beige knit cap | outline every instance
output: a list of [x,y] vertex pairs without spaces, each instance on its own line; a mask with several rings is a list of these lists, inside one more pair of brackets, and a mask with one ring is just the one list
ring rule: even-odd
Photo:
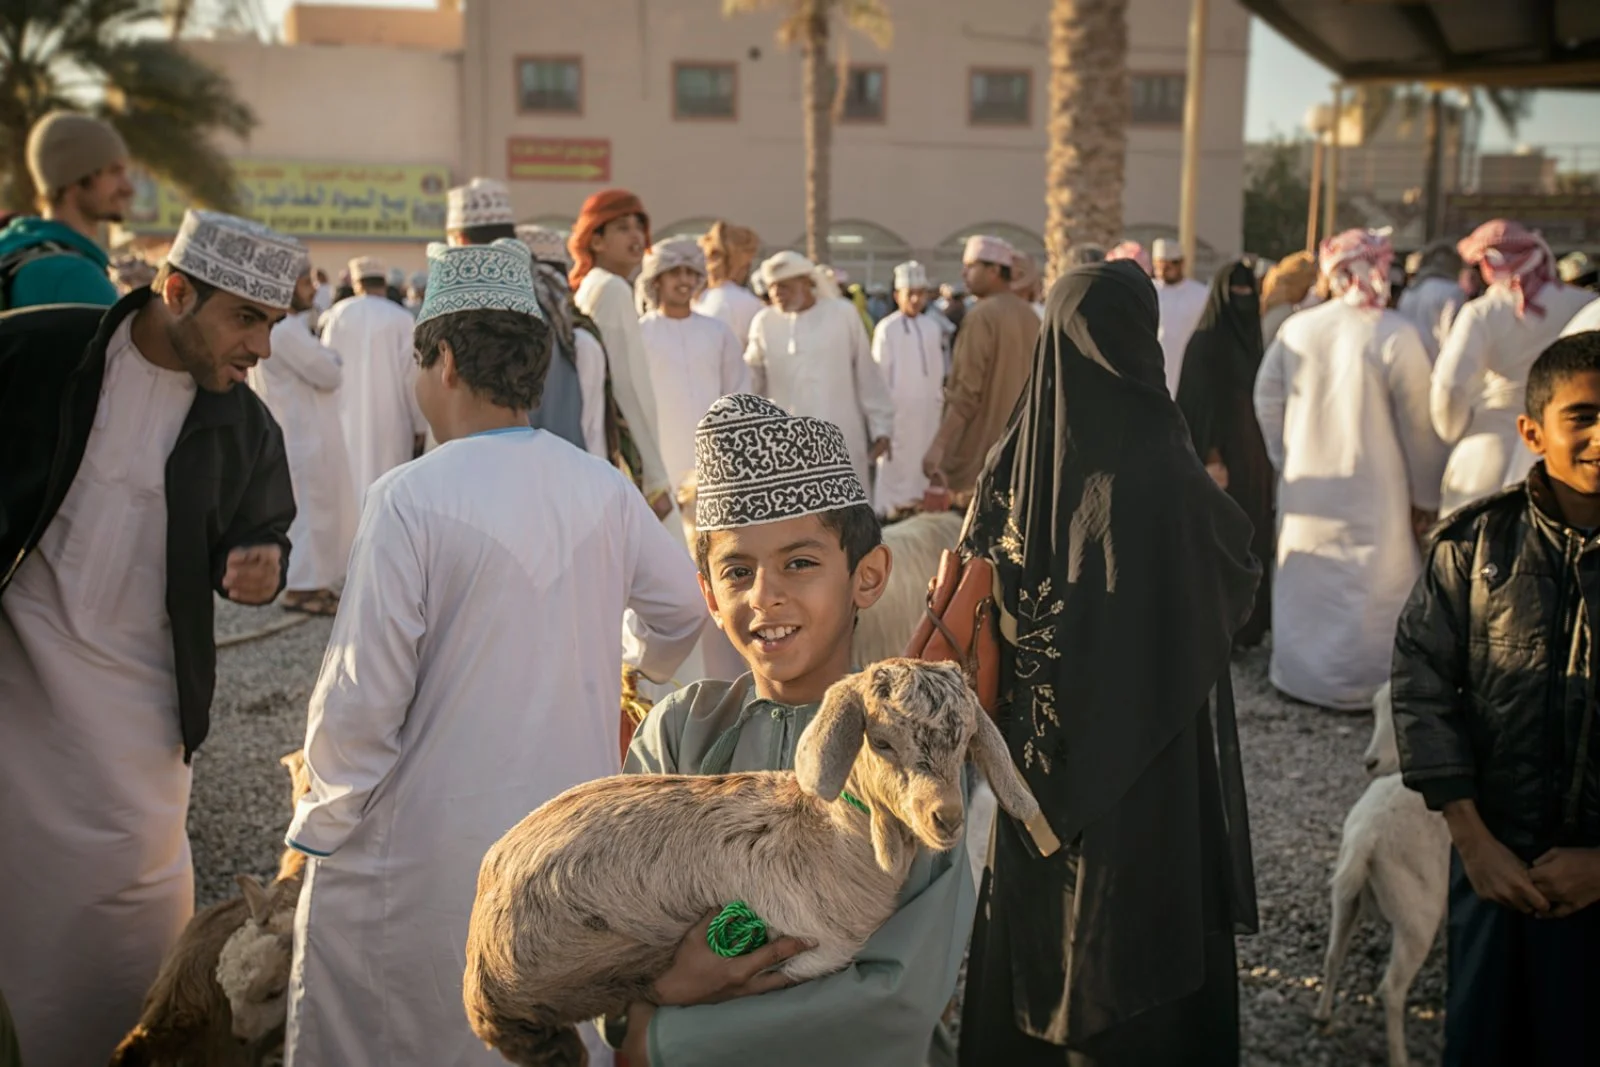
[[27,162],[38,192],[48,196],[77,182],[116,162],[128,159],[129,153],[122,136],[110,125],[91,116],[69,111],[55,111],[46,115],[33,126],[27,141]]

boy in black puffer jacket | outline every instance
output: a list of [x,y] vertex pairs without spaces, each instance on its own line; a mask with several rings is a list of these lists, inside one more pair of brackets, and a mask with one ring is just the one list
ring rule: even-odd
[[1532,367],[1518,429],[1526,445],[1543,460],[1521,485],[1459,510],[1434,533],[1426,568],[1398,622],[1392,692],[1404,782],[1445,815],[1452,836],[1445,1064],[1449,1067],[1513,1064],[1559,1065],[1600,1063],[1600,733],[1596,703],[1600,624],[1600,331],[1557,340]]

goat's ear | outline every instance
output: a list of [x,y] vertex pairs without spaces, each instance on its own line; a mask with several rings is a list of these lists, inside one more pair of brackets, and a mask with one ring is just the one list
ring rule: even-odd
[[989,784],[1000,807],[1025,825],[1042,855],[1049,855],[1059,848],[1059,843],[1042,814],[1039,805],[1016,767],[1004,738],[991,718],[981,707],[976,707],[976,730],[969,743],[969,755]]
[[865,728],[865,705],[862,693],[863,675],[857,674],[841,680],[829,688],[815,717],[803,733],[796,752],[795,769],[802,789],[824,800],[835,800],[843,789],[861,747]]
[[270,913],[270,895],[255,878],[247,874],[238,874],[235,879],[243,895],[251,920],[259,923]]
[[893,875],[900,874],[900,864],[908,846],[898,820],[890,816],[881,805],[874,805],[871,816],[871,836],[878,865],[884,872]]
[[291,776],[291,802],[296,803],[309,792],[311,785],[310,776],[303,749],[298,749],[283,756],[280,760],[280,764],[287,768]]

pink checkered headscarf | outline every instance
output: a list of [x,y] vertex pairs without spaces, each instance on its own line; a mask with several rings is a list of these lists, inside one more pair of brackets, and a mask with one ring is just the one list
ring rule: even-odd
[[1107,262],[1126,259],[1135,261],[1147,275],[1152,274],[1153,268],[1150,256],[1139,242],[1131,240],[1124,240],[1106,253]]
[[1507,286],[1516,297],[1517,312],[1520,317],[1530,310],[1541,316],[1546,312],[1534,299],[1542,288],[1556,280],[1556,263],[1548,245],[1540,234],[1512,220],[1494,219],[1481,225],[1457,245],[1464,262],[1477,265],[1486,283],[1491,286],[1498,284]]
[[1395,254],[1387,231],[1355,228],[1325,239],[1319,249],[1319,269],[1328,279],[1335,295],[1357,306],[1378,309],[1386,308],[1388,295],[1388,270]]

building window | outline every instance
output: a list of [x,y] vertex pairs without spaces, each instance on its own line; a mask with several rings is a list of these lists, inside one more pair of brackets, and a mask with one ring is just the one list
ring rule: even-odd
[[674,67],[674,114],[676,118],[691,119],[736,119],[737,67],[730,63],[676,63]]
[[1031,100],[1032,72],[1024,70],[973,69],[970,74],[969,103],[969,122],[974,125],[1028,125],[1031,121]]
[[1183,122],[1186,86],[1186,76],[1181,73],[1139,74],[1130,74],[1131,123],[1135,125],[1164,126],[1181,126]]
[[880,123],[885,120],[885,102],[886,68],[880,65],[851,65],[847,71],[841,118],[845,122],[857,122]]
[[519,57],[516,62],[518,112],[530,113],[582,114],[582,61],[575,57]]

